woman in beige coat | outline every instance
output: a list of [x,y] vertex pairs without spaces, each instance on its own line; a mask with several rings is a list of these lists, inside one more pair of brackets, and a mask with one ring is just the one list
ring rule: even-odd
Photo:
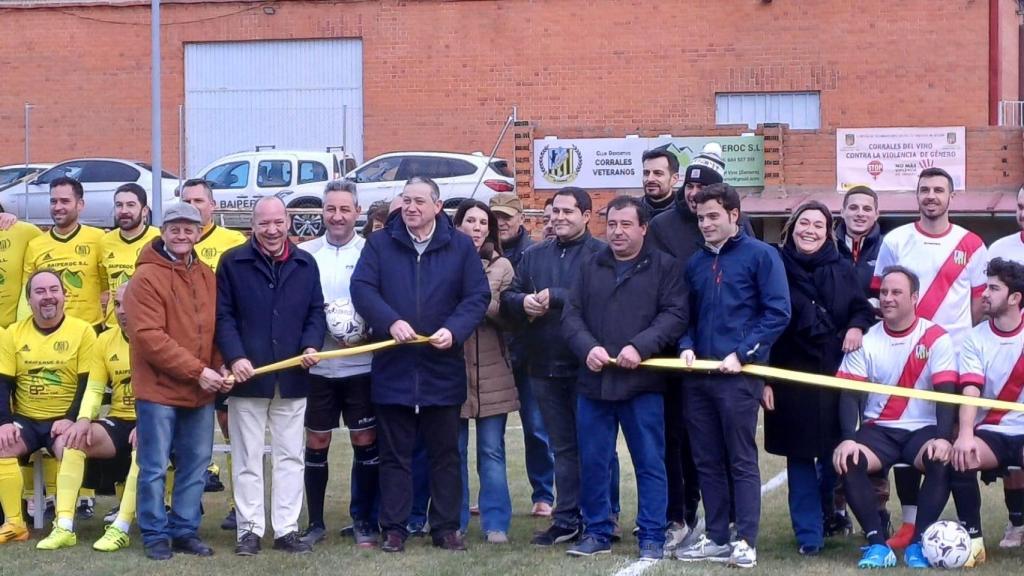
[[506,543],[512,509],[507,479],[504,436],[508,413],[519,410],[518,397],[507,349],[501,333],[499,311],[500,293],[510,285],[514,275],[511,263],[499,253],[497,222],[487,205],[477,200],[467,200],[459,206],[454,218],[455,227],[470,237],[478,249],[491,292],[491,298],[485,319],[466,342],[464,348],[468,380],[468,397],[461,410],[460,443],[463,489],[461,529],[465,534],[469,522],[468,451],[469,419],[475,419],[477,462],[480,486],[479,501],[481,528],[488,543]]

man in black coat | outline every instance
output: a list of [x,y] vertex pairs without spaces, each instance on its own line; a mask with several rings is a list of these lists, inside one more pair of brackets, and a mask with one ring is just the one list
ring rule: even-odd
[[640,362],[658,353],[676,341],[686,328],[688,299],[679,265],[668,255],[643,246],[648,224],[646,208],[635,198],[620,195],[608,204],[607,232],[610,245],[584,261],[563,314],[563,332],[573,352],[584,363],[579,372],[577,417],[582,475],[588,480],[581,486],[580,505],[585,527],[584,538],[567,552],[571,555],[584,556],[609,551],[614,526],[610,523],[611,501],[608,483],[620,424],[623,430],[636,473],[638,501],[637,525],[641,559],[662,559],[666,520],[667,487],[664,463],[664,373],[638,369]]
[[882,241],[882,235],[877,221],[879,217],[878,194],[867,186],[857,186],[848,190],[844,195],[841,215],[842,219],[837,224],[835,234],[840,255],[854,265],[863,292],[867,297],[872,297],[871,282]]
[[217,273],[217,301],[216,344],[237,382],[229,396],[229,427],[233,453],[232,476],[238,528],[236,554],[249,557],[258,553],[265,526],[263,456],[268,426],[273,449],[271,514],[275,548],[295,553],[308,553],[312,547],[299,539],[298,524],[304,497],[304,417],[309,386],[305,369],[317,363],[315,356],[305,357],[302,366],[255,377],[253,369],[302,354],[313,354],[322,347],[326,324],[319,270],[314,258],[288,241],[289,222],[283,202],[274,196],[258,200],[253,211],[253,239],[227,252],[220,260]]
[[[551,515],[554,498],[554,459],[547,434],[539,408],[532,392],[527,371],[528,359],[524,338],[517,330],[505,333],[520,403],[519,411],[523,429],[526,473],[532,489],[531,499],[533,506],[531,513],[535,516],[547,517]],[[488,203],[498,223],[498,230],[503,256],[509,259],[514,269],[518,267],[526,250],[535,244],[523,224],[523,209],[522,202],[515,193],[500,193],[494,195]]]
[[580,188],[566,187],[555,193],[552,208],[552,223],[557,237],[534,246],[526,251],[517,269],[512,285],[502,295],[501,307],[503,315],[520,323],[529,361],[529,374],[532,390],[539,406],[554,454],[554,469],[557,492],[552,527],[532,539],[534,545],[548,546],[573,540],[579,534],[580,524],[578,497],[580,482],[579,459],[576,431],[576,379],[580,362],[570,349],[561,329],[561,316],[573,281],[587,257],[605,247],[604,243],[592,237],[587,229],[592,207],[590,195]]

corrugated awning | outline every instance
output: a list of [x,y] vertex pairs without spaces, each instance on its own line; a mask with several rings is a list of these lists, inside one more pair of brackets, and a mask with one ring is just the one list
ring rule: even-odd
[[[794,192],[782,197],[776,194],[744,194],[742,200],[742,211],[746,214],[754,216],[787,216],[803,203],[813,200],[821,202],[837,213],[841,210],[843,194],[835,191]],[[990,192],[966,192],[957,192],[952,201],[951,212],[955,214],[988,214],[1014,216],[1016,208],[1016,191]],[[902,193],[884,193],[879,193],[880,212],[887,215],[904,214],[916,214],[918,210],[916,195],[910,192]]]

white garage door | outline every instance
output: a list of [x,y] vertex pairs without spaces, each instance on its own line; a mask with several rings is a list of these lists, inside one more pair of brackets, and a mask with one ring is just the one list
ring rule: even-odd
[[185,46],[185,102],[187,175],[192,176],[208,164],[224,155],[271,145],[279,149],[322,150],[329,146],[342,146],[361,163],[363,154],[362,43],[360,39],[304,40],[203,43],[192,43]]

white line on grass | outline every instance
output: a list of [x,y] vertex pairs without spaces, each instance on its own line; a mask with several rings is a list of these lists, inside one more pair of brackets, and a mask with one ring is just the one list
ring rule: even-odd
[[[656,564],[656,561],[648,560],[638,560],[627,565],[616,572],[613,576],[639,576]],[[777,489],[785,483],[787,479],[787,472],[783,470],[773,477],[767,482],[761,486],[761,493],[762,497],[771,492]]]

